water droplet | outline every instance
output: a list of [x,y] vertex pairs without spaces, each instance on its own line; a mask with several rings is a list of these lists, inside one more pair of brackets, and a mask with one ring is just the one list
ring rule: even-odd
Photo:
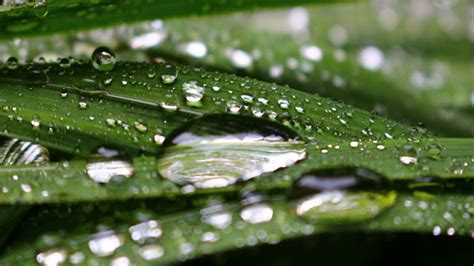
[[400,162],[401,162],[406,165],[413,165],[417,163],[418,161],[418,157],[417,159],[418,153],[416,147],[410,144],[408,144],[403,146],[400,152],[400,156],[399,158]]
[[274,212],[272,208],[269,204],[265,203],[257,203],[246,206],[240,212],[240,216],[242,219],[244,221],[251,224],[256,224],[268,222],[272,220]]
[[382,51],[378,48],[377,47],[369,46],[370,47],[366,47],[360,52],[359,57],[359,62],[365,69],[372,70],[372,71],[380,69],[383,65],[384,61],[384,55]]
[[192,82],[187,82],[182,85],[183,87],[184,96],[188,103],[197,103],[201,101],[201,100],[204,96],[205,91],[204,87],[199,86],[195,81],[190,81]]
[[80,109],[86,109],[88,105],[88,103],[86,102],[81,102],[83,101],[79,102],[79,104],[78,104]]
[[288,109],[289,105],[289,101],[285,99],[279,99],[278,102],[279,106],[283,109]]
[[87,173],[89,177],[93,180],[98,183],[107,183],[114,177],[118,176],[122,176],[128,178],[132,176],[134,172],[134,169],[132,164],[126,161],[122,160],[108,160],[104,161],[91,162],[87,164]]
[[112,255],[115,251],[117,249],[123,244],[123,240],[120,236],[116,235],[114,231],[106,231],[104,232],[98,233],[91,236],[91,238],[88,243],[89,248],[93,254],[100,257],[104,257]]
[[133,240],[140,244],[144,244],[147,239],[156,238],[160,238],[162,234],[162,229],[158,221],[154,220],[150,220],[130,227],[129,230],[130,235]]
[[181,185],[191,184],[199,188],[223,187],[233,184],[238,181],[245,181],[258,176],[263,173],[271,172],[291,165],[306,157],[305,143],[299,140],[296,134],[285,127],[275,123],[255,118],[232,115],[212,115],[192,121],[185,127],[178,130],[171,135],[164,144],[165,148],[164,152],[158,161],[158,168],[161,176]]
[[320,48],[316,46],[312,45],[305,45],[300,48],[300,53],[302,57],[308,60],[318,62],[316,61],[321,61],[323,57],[323,54]]
[[42,18],[46,17],[46,16],[48,13],[48,7],[46,1],[47,0],[36,0],[33,9],[34,9],[34,13],[37,17]]
[[141,257],[145,260],[150,261],[156,260],[160,258],[165,254],[165,250],[164,249],[161,245],[157,244],[151,244],[140,248],[139,253]]
[[131,264],[130,260],[129,258],[125,256],[123,256],[115,258],[111,261],[110,266],[130,266]]
[[234,101],[228,101],[227,103],[227,107],[230,112],[233,113],[239,113],[239,112],[243,106],[241,103]]
[[6,62],[7,68],[13,70],[17,68],[18,66],[18,59],[15,57],[9,57]]
[[148,129],[148,127],[144,124],[140,122],[136,121],[135,123],[134,121],[134,126],[137,131],[143,133],[147,131]]
[[65,250],[60,249],[58,250],[51,250],[37,254],[36,259],[37,262],[42,265],[49,266],[56,266],[62,264],[66,261],[67,257],[67,254]]
[[44,163],[49,161],[49,153],[47,149],[40,145],[25,141],[21,141],[18,139],[13,139],[4,143],[4,145],[0,147],[0,165],[14,165],[38,163]]
[[357,148],[359,146],[359,142],[357,141],[351,141],[350,143],[350,147],[355,148]]
[[64,69],[67,68],[69,68],[71,65],[71,60],[68,58],[62,58],[60,59],[59,60],[59,66]]
[[427,146],[427,152],[428,156],[432,159],[439,159],[442,151],[441,147],[437,144],[433,143]]
[[307,221],[313,223],[336,223],[357,222],[371,219],[393,204],[396,198],[396,192],[384,192],[381,188],[385,181],[381,176],[371,171],[359,168],[349,168],[345,169],[339,169],[327,170],[305,175],[297,181],[291,191],[290,198],[297,198],[295,211],[298,216]]
[[233,66],[237,68],[247,68],[251,67],[253,63],[253,59],[252,56],[248,53],[242,50],[236,49],[229,49],[226,53],[227,55],[230,59]]
[[204,43],[197,41],[193,41],[182,46],[181,49],[182,51],[190,56],[197,58],[204,58],[207,54],[208,51],[206,46]]
[[204,208],[200,211],[201,215],[201,221],[204,223],[211,225],[216,228],[219,229],[224,229],[228,227],[232,222],[232,217],[231,213],[225,210],[225,206],[221,204],[211,204],[211,205],[205,208]]
[[95,69],[99,71],[112,71],[116,63],[116,58],[114,52],[110,49],[106,47],[99,47],[94,50],[94,51],[92,55],[92,63]]
[[171,65],[166,65],[161,73],[160,77],[163,83],[166,84],[170,84],[174,83],[174,82],[178,76],[178,72],[175,66]]

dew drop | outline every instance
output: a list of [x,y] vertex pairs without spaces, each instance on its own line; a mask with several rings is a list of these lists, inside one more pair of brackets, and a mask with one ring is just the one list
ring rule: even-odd
[[60,249],[58,250],[51,250],[37,254],[36,259],[36,260],[40,265],[51,266],[56,266],[62,264],[66,262],[67,256],[67,254],[65,250]]
[[428,156],[432,159],[439,159],[441,155],[442,150],[440,146],[438,144],[432,143],[427,146],[427,152]]
[[185,99],[187,100],[188,104],[199,103],[204,96],[205,91],[204,87],[199,86],[195,81],[190,81],[192,82],[187,82],[182,85],[183,90]]
[[232,214],[229,212],[225,210],[225,206],[221,204],[209,204],[211,205],[205,208],[204,208],[200,211],[201,215],[201,221],[204,223],[211,225],[216,228],[219,229],[224,229],[228,227],[232,222]]
[[348,168],[346,169],[336,169],[321,171],[305,175],[297,181],[290,192],[290,198],[297,198],[295,206],[295,213],[304,220],[313,223],[350,223],[368,220],[378,215],[379,213],[393,204],[396,198],[396,193],[392,191],[387,192],[382,190],[382,186],[386,181],[379,175],[366,169],[358,168]]
[[155,220],[148,220],[150,221],[143,222],[130,227],[129,230],[130,235],[133,240],[140,244],[144,244],[147,239],[158,238],[160,238],[162,234],[162,230],[161,226],[159,222]]
[[6,62],[7,68],[13,70],[17,68],[18,66],[18,59],[15,57],[9,57]]
[[43,18],[47,15],[49,10],[47,5],[46,0],[36,0],[35,3],[34,8],[33,6],[34,14],[39,18]]
[[115,251],[117,249],[123,244],[123,240],[120,236],[116,235],[114,231],[106,231],[104,232],[98,233],[91,236],[91,238],[88,243],[89,248],[92,253],[99,257],[106,257],[112,255]]
[[413,165],[417,163],[418,161],[418,157],[417,159],[418,153],[416,147],[410,144],[407,144],[402,147],[399,158],[400,162],[404,164],[405,165]]
[[128,178],[132,176],[134,172],[133,166],[130,162],[122,160],[106,160],[104,161],[91,162],[87,164],[87,173],[89,177],[93,180],[98,183],[107,183],[114,177],[118,176],[122,176]]
[[160,77],[163,83],[166,84],[172,84],[176,80],[178,76],[178,72],[175,66],[171,65],[167,65],[163,68],[165,69],[160,73]]
[[274,212],[272,208],[269,204],[265,203],[256,203],[245,207],[240,211],[240,216],[242,220],[248,223],[252,224],[256,224],[268,222],[272,220]]
[[198,188],[224,187],[240,181],[250,180],[264,173],[287,167],[306,157],[305,142],[299,140],[297,135],[285,127],[272,122],[256,118],[233,115],[210,115],[203,118],[192,121],[187,125],[171,134],[164,143],[165,148],[163,154],[158,160],[158,170],[163,177],[181,185],[191,184]]
[[112,71],[116,63],[116,58],[114,52],[110,49],[106,47],[99,47],[94,50],[94,51],[92,55],[92,63],[94,68],[99,71]]
[[165,254],[165,250],[164,249],[161,245],[157,244],[149,244],[151,245],[147,245],[140,248],[139,253],[142,258],[147,261],[151,261],[156,260],[160,258]]

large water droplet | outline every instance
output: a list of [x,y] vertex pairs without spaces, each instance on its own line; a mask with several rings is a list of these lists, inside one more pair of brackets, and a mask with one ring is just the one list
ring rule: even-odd
[[128,178],[132,176],[134,172],[133,166],[130,162],[122,160],[107,160],[101,161],[91,162],[87,164],[87,173],[89,177],[93,180],[98,183],[107,183],[114,177],[118,176],[122,176]]
[[298,198],[295,209],[296,214],[303,219],[312,223],[336,223],[357,222],[370,219],[374,217],[393,204],[396,198],[396,193],[392,191],[386,192],[381,189],[385,180],[376,173],[363,169],[358,169],[346,168],[348,169],[327,170],[306,175],[297,181],[291,192],[292,196]]
[[193,121],[166,138],[164,152],[158,160],[158,170],[163,177],[181,185],[191,184],[199,188],[225,187],[234,183],[251,179],[265,173],[289,166],[304,158],[306,154],[304,142],[298,139],[297,135],[285,127],[270,121],[249,117],[233,115],[212,115]]
[[92,55],[92,63],[95,69],[99,70],[100,71],[112,71],[116,63],[116,58],[114,52],[110,49],[106,47],[99,47],[94,50],[94,51]]
[[0,165],[28,164],[35,163],[43,163],[49,161],[49,153],[47,149],[37,144],[25,141],[21,141],[18,139],[14,139],[7,141],[4,145],[0,147]]

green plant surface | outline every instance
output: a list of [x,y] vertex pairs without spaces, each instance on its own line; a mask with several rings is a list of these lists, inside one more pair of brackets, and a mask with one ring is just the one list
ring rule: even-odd
[[[406,193],[398,194],[397,204],[369,222],[340,225],[308,224],[295,215],[292,203],[279,196],[272,197],[267,201],[273,210],[273,219],[267,223],[251,224],[243,221],[239,213],[242,207],[237,203],[226,204],[223,212],[230,214],[232,222],[225,228],[221,229],[202,222],[202,211],[193,208],[181,213],[170,213],[173,205],[177,205],[178,200],[166,202],[149,201],[143,202],[119,202],[111,204],[59,206],[43,207],[37,211],[36,215],[28,217],[20,226],[21,232],[15,238],[15,242],[7,247],[5,255],[0,261],[2,264],[19,263],[23,265],[34,265],[37,254],[52,252],[61,252],[69,257],[69,263],[81,255],[81,263],[93,263],[106,264],[117,258],[125,256],[134,264],[174,263],[206,254],[213,254],[227,250],[263,244],[275,244],[283,240],[328,232],[346,233],[355,231],[362,232],[415,232],[428,234],[469,235],[472,231],[472,222],[469,218],[472,212],[473,197],[468,195],[438,195],[428,200]],[[140,216],[158,220],[163,234],[157,240],[141,245],[130,238],[130,227],[140,222]],[[113,255],[99,257],[91,252],[88,246],[98,230],[107,231],[122,242]],[[143,259],[141,253],[148,245],[164,252],[160,257],[149,261]],[[158,206],[167,206],[168,212]],[[211,234],[212,238],[205,238]]]
[[[350,166],[369,168],[393,180],[412,179],[422,176],[435,176],[443,178],[453,178],[472,177],[474,172],[472,164],[474,142],[470,139],[433,138],[421,129],[406,127],[381,117],[313,95],[283,87],[236,76],[190,68],[138,63],[119,63],[111,73],[97,72],[89,62],[79,62],[65,69],[56,64],[20,66],[12,70],[3,69],[0,80],[3,84],[1,121],[3,126],[2,135],[34,140],[48,147],[87,157],[104,145],[114,147],[131,157],[142,153],[147,156],[133,158],[134,177],[121,183],[104,186],[96,182],[87,175],[87,161],[58,162],[40,167],[4,167],[0,169],[1,183],[11,191],[0,196],[0,202],[13,204],[18,202],[35,203],[122,199],[135,197],[172,196],[183,193],[177,185],[157,177],[156,156],[160,150],[161,141],[175,129],[203,115],[217,113],[232,113],[228,103],[238,103],[240,107],[239,115],[255,115],[255,110],[267,120],[270,114],[278,122],[282,123],[295,131],[306,141],[307,160],[272,174],[266,174],[255,183],[260,188],[287,187],[304,173],[319,169]],[[182,87],[193,82],[206,90],[199,105],[188,105]],[[412,147],[417,165],[406,165],[400,161],[407,147]],[[8,177],[14,174],[22,175],[21,181],[31,184],[32,192],[24,193],[19,183]],[[172,84],[164,84],[161,77],[171,69],[178,77]],[[435,156],[429,154],[429,147],[434,144],[438,145],[440,153]],[[277,103],[282,99],[288,101],[288,107]],[[104,80],[112,80],[109,85],[103,84]],[[192,163],[194,158],[189,156],[188,161]],[[44,191],[49,192],[47,197],[43,196]],[[42,104],[33,104],[40,99]],[[34,83],[28,80],[34,76]]]
[[[149,51],[151,58],[166,58],[229,72],[236,72],[262,80],[286,84],[294,88],[336,98],[363,109],[376,111],[398,121],[413,124],[423,122],[430,130],[444,136],[472,136],[472,64],[464,59],[470,55],[470,38],[466,27],[468,19],[465,9],[469,4],[466,0],[445,8],[440,7],[433,3],[429,4],[431,11],[422,18],[410,15],[417,10],[416,4],[397,3],[377,4],[367,2],[305,9],[303,13],[309,21],[307,27],[296,31],[291,28],[291,12],[282,11],[265,14],[241,14],[233,16],[195,19],[184,21],[177,20],[166,22],[163,31],[168,33],[168,38]],[[383,65],[375,70],[367,70],[359,63],[361,51],[367,47],[375,47],[384,57]],[[182,47],[192,41],[203,43],[207,48],[207,55],[197,58],[192,56]],[[310,59],[301,52],[304,46],[314,46],[320,49],[322,59]],[[388,29],[384,21],[383,12],[389,12],[397,19],[394,28]],[[235,51],[244,52],[252,61],[248,65],[238,66],[236,62],[238,55]],[[439,16],[452,18],[454,15],[457,22],[454,26],[440,21]],[[335,42],[335,32],[343,35],[343,41]],[[278,30],[273,29],[275,24],[279,25]],[[338,17],[338,22],[334,22],[333,17]],[[359,14],[356,16],[347,16],[347,14]]]
[[47,0],[46,4],[40,5],[32,3],[13,6],[0,6],[0,39],[10,39],[22,36],[43,35],[64,32],[75,32],[86,29],[154,19],[185,16],[205,15],[260,8],[279,7],[300,4],[344,2],[344,0],[323,1],[319,0],[300,0],[296,1],[282,0],[273,1],[267,0],[254,1],[250,0],[237,1],[219,0],[196,1],[190,0],[169,1],[157,0],[122,0],[118,1],[106,0],[89,1],[69,0]]

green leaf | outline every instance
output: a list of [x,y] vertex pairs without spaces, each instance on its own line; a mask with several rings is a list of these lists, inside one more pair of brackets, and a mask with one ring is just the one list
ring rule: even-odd
[[[49,154],[47,149],[29,142],[21,141],[17,139],[6,141],[0,148],[0,166],[17,165],[24,165],[45,163],[49,161]],[[0,236],[0,246],[1,246],[13,230],[21,218],[25,215],[29,208],[28,206],[8,206],[0,205],[0,228],[2,228],[2,233]],[[18,176],[13,175],[10,178],[16,182],[18,181]],[[8,193],[7,187],[2,187],[2,193]],[[1,138],[0,142],[2,142]]]
[[[412,180],[417,177],[430,175],[448,179],[474,177],[472,139],[433,139],[417,128],[409,128],[375,115],[313,95],[279,86],[239,77],[184,67],[134,63],[119,63],[111,73],[98,72],[87,62],[80,62],[64,69],[56,64],[19,66],[15,69],[4,69],[1,74],[3,105],[0,120],[4,126],[2,135],[32,139],[49,147],[87,156],[95,152],[98,147],[111,146],[131,157],[143,152],[146,156],[134,158],[124,169],[134,177],[103,185],[89,174],[87,161],[77,161],[53,163],[39,167],[1,167],[0,173],[2,185],[11,191],[0,196],[0,202],[12,204],[18,202],[31,203],[67,202],[181,195],[185,193],[178,185],[158,177],[156,156],[161,149],[160,142],[174,130],[187,124],[193,119],[214,113],[234,113],[233,105],[238,104],[240,115],[263,115],[262,122],[276,115],[274,119],[292,129],[307,142],[306,147],[307,158],[297,165],[272,173],[265,173],[254,182],[249,183],[261,189],[285,188],[305,173],[318,169],[352,166],[371,169],[393,180]],[[186,101],[188,88],[201,88],[204,92],[202,100],[195,102]],[[32,192],[25,193],[18,184],[8,177],[14,174],[21,175],[22,180],[32,187]],[[240,185],[220,189],[198,190],[197,194],[241,189]],[[165,84],[161,78],[169,73],[178,76],[171,84]],[[192,167],[195,158],[186,155],[181,162]],[[430,145],[436,145],[438,154],[434,156],[429,153]],[[413,150],[407,158],[416,162],[407,161],[403,158],[406,148]]]
[[[233,16],[192,19],[165,22],[163,29],[169,34],[167,39],[148,51],[150,58],[165,58],[189,64],[194,64],[221,71],[235,72],[261,80],[289,85],[293,88],[320,94],[326,97],[334,97],[359,108],[380,112],[395,120],[415,125],[421,121],[433,132],[446,136],[466,137],[473,135],[472,118],[472,66],[463,59],[469,56],[471,46],[465,23],[457,23],[448,30],[446,23],[439,23],[439,17],[432,15],[419,22],[412,16],[413,4],[395,3],[375,5],[367,1],[354,4],[308,8],[303,13],[309,21],[307,27],[296,32],[289,21],[293,11],[264,14],[241,14]],[[460,21],[467,21],[465,10],[468,5],[467,1],[461,1],[449,7],[449,11],[442,9],[434,3],[429,4],[430,8],[447,17],[455,17]],[[383,56],[383,64],[374,69],[366,69],[360,62],[362,53],[368,46]],[[191,42],[201,42],[207,49],[207,55],[200,57],[194,57],[181,47]],[[396,28],[387,29],[388,18],[383,17],[383,9],[393,15]],[[305,56],[305,46],[320,50],[321,55]],[[239,66],[238,57],[248,62]],[[275,29],[274,24],[281,26]],[[418,39],[423,34],[423,40]]]
[[176,1],[162,0],[158,1],[138,0],[133,1],[123,0],[118,1],[106,0],[93,1],[65,0],[49,0],[41,4],[33,4],[33,3],[13,5],[8,2],[0,6],[0,39],[7,39],[17,38],[21,36],[42,35],[63,32],[75,32],[85,29],[108,26],[116,24],[129,23],[160,18],[167,18],[171,17],[203,15],[269,7],[279,7],[297,4],[345,2],[348,0],[329,1],[325,0],[300,0],[296,1],[284,0],[271,1],[267,0],[251,1],[253,0],[235,1],[207,0],[206,2],[181,0]]
[[[473,231],[470,215],[474,198],[466,194],[451,195],[453,194],[438,195],[428,200],[406,193],[400,193],[394,206],[372,220],[367,222],[341,225],[308,224],[295,215],[292,203],[279,196],[272,197],[266,202],[273,212],[270,221],[250,224],[242,213],[244,207],[238,203],[230,203],[211,215],[227,215],[226,224],[220,224],[220,228],[205,222],[207,213],[204,209],[191,209],[181,213],[175,213],[170,210],[179,200],[164,202],[149,201],[143,202],[120,202],[111,204],[43,207],[33,216],[24,221],[14,243],[7,248],[5,255],[0,261],[2,264],[19,263],[26,265],[34,264],[37,259],[53,254],[70,262],[77,260],[84,264],[93,263],[106,264],[117,258],[126,257],[133,264],[173,263],[207,254],[213,254],[227,250],[263,244],[274,244],[286,239],[316,234],[340,232],[340,233],[359,232],[416,232],[436,235],[448,235],[469,236]],[[132,226],[140,224],[153,231],[144,231]],[[109,247],[108,253],[96,246]],[[164,210],[158,206],[167,206],[168,211]],[[103,234],[97,234],[101,229]]]
[[[472,139],[434,138],[422,129],[408,127],[370,113],[314,95],[281,86],[235,76],[186,67],[137,63],[117,63],[110,73],[97,71],[89,61],[78,61],[69,66],[54,64],[7,65],[0,72],[2,96],[0,118],[2,135],[34,140],[48,147],[76,154],[78,160],[51,163],[39,166],[0,166],[0,187],[8,188],[9,192],[0,194],[0,204],[61,203],[60,207],[53,205],[39,208],[38,214],[25,221],[15,237],[16,241],[7,247],[1,264],[19,261],[26,263],[43,262],[47,259],[83,259],[87,262],[110,263],[115,257],[126,256],[134,263],[145,263],[141,257],[156,256],[156,261],[168,263],[243,246],[249,243],[269,243],[313,233],[362,231],[373,232],[413,232],[426,233],[444,231],[466,236],[471,233],[472,197],[464,192],[471,190],[469,180],[474,177]],[[212,160],[212,150],[229,150],[235,153],[234,164],[224,175],[230,172],[250,155],[270,149],[277,153],[282,152],[278,145],[290,143],[288,150],[300,149],[300,141],[304,141],[306,158],[293,165],[266,172],[251,180],[218,188],[188,190],[186,185],[164,175],[164,158],[182,150],[185,156],[174,160],[193,169],[204,163],[212,170],[219,165],[199,160],[193,152],[206,152]],[[372,170],[391,182],[390,192],[377,191],[324,194],[323,202],[329,206],[310,209],[320,220],[314,226],[312,213],[303,220],[294,210],[296,202],[285,195],[299,177],[323,169],[340,169],[346,167],[359,167]],[[268,194],[268,205],[264,205],[267,215],[272,208],[271,221],[264,217],[261,223],[254,223],[241,213],[242,203],[235,201],[235,194],[247,190]],[[234,221],[225,231],[206,224],[205,199],[210,193],[231,199],[225,203]],[[160,224],[163,235],[154,237],[148,244],[134,243],[127,234],[131,226],[151,219],[154,227]],[[220,136],[262,131],[262,136],[281,136],[277,142],[258,142],[250,149],[235,142],[222,142]],[[97,147],[112,147],[130,159],[107,159],[101,167],[95,168]],[[417,187],[421,181],[417,177],[435,176],[446,190],[441,193],[427,193]],[[152,198],[166,203],[148,203],[131,199]],[[91,170],[105,171],[106,177],[91,174]],[[214,243],[215,234],[203,234],[209,230],[220,236]],[[266,237],[258,238],[260,230],[266,231]],[[20,182],[14,182],[11,175],[18,175]],[[95,206],[87,202],[105,201]],[[66,203],[82,203],[70,208]],[[113,178],[116,172],[125,178]],[[334,196],[337,201],[326,201]],[[455,195],[453,188],[461,190]],[[210,116],[221,119],[208,120]],[[184,142],[177,140],[185,136]]]

